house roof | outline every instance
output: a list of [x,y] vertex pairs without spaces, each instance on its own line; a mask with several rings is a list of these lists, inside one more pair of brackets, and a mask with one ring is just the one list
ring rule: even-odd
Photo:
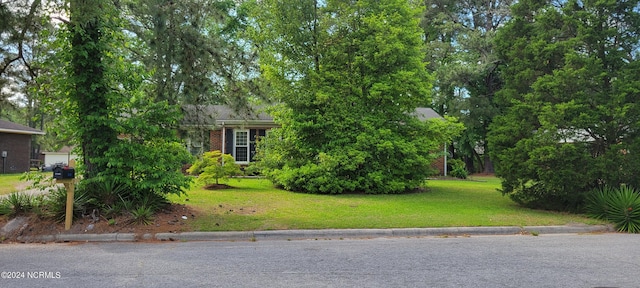
[[433,110],[434,109],[423,107],[418,107],[420,108],[416,108],[415,114],[418,119],[423,121],[431,119],[438,118],[442,119],[443,117]]
[[[249,124],[254,125],[271,125],[275,124],[272,116],[265,112],[262,107],[256,107],[249,110],[241,111],[236,111],[228,106],[222,105],[189,105],[182,108],[185,113],[183,124],[190,125],[212,125],[216,126]],[[416,109],[414,115],[420,120],[424,121],[430,119],[438,118],[443,119],[440,115],[431,108],[421,107]]]
[[62,148],[57,151],[42,151],[41,154],[48,154],[57,155],[55,154],[63,155],[72,154],[74,147],[64,145]]
[[255,107],[245,110],[237,111],[225,105],[188,105],[183,107],[184,115],[183,124],[190,125],[210,125],[221,126],[225,125],[258,124],[275,124],[272,116],[263,111],[262,107]]
[[3,120],[0,120],[0,133],[22,134],[35,135],[44,135],[45,133],[43,131],[23,125]]

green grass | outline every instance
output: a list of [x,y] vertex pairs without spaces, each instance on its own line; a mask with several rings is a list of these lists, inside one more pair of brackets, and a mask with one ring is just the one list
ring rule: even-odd
[[507,197],[503,197],[496,189],[499,185],[499,179],[488,177],[475,177],[473,181],[441,180],[432,180],[427,183],[427,192],[397,195],[362,195],[358,194],[338,195],[318,195],[294,193],[276,189],[267,179],[253,179],[231,180],[229,184],[238,188],[212,191],[198,188],[191,189],[186,197],[171,197],[172,202],[186,204],[196,209],[200,214],[192,223],[195,229],[201,231],[240,231],[286,229],[372,228],[446,227],[453,226],[518,226],[541,225],[561,225],[571,223],[601,224],[602,222],[579,215],[533,210],[519,207]]
[[18,186],[22,184],[24,184],[24,182],[19,179],[22,175],[23,174],[0,174],[0,195],[7,194],[18,191]]

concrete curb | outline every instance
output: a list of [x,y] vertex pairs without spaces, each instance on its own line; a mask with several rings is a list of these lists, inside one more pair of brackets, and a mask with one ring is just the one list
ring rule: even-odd
[[556,234],[606,233],[615,231],[610,225],[567,225],[563,226],[532,226],[462,227],[426,228],[365,229],[334,229],[247,231],[163,233],[136,235],[138,234],[132,233],[86,234],[69,234],[45,235],[32,237],[22,236],[16,239],[21,242],[133,242],[141,240],[178,241],[244,241],[277,240],[332,239],[358,238],[362,239],[371,238],[412,237],[472,236],[477,235],[508,235],[529,234],[533,235]]
[[357,239],[403,237],[433,237],[456,236],[509,235],[528,234],[532,235],[553,234],[566,234],[599,233],[616,232],[611,225],[568,225],[564,226],[527,226],[523,227],[511,226],[489,227],[460,227],[426,228],[371,229],[334,229],[247,231],[163,233],[137,235],[132,233],[84,234],[66,234],[33,236],[22,236],[17,238],[18,241],[27,243],[40,242],[135,242],[141,240],[179,241],[247,241],[270,240],[293,240],[316,239],[326,240],[331,239]]
[[253,236],[253,232],[248,231],[243,233],[242,231],[236,232],[232,231],[230,232],[193,232],[171,233],[157,233],[153,239],[158,240],[164,241],[168,240],[172,241],[176,240],[183,241],[242,241],[251,240]]
[[568,234],[566,233],[574,234],[587,233],[610,232],[615,232],[616,230],[610,225],[582,225],[580,226],[524,226],[522,229],[523,233],[530,234],[536,233],[543,234]]
[[62,234],[52,235],[30,236],[21,236],[17,237],[17,241],[30,243],[33,242],[130,242],[137,241],[136,233],[108,233],[106,234]]

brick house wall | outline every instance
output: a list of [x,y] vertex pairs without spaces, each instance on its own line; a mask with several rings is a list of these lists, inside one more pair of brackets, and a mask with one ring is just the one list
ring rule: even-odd
[[444,157],[440,156],[442,157],[438,157],[433,163],[432,161],[431,167],[436,170],[437,170],[437,175],[444,175]]
[[222,130],[210,130],[210,149],[213,151],[217,150],[222,151]]
[[[273,127],[244,127],[240,128],[233,126],[228,126],[223,130],[219,129],[215,130],[210,130],[209,137],[210,151],[218,150],[231,155],[238,161],[240,160],[236,154],[234,135],[234,130],[240,130],[248,132],[247,146],[245,146],[246,152],[244,152],[247,157],[241,162],[252,162],[256,152],[256,143],[259,138],[265,136],[268,130],[269,130]],[[240,158],[244,158],[241,155]]]
[[0,157],[0,173],[20,173],[29,171],[30,166],[31,144],[32,135],[22,134],[4,133],[0,132],[0,153],[5,150],[8,156],[4,159]]

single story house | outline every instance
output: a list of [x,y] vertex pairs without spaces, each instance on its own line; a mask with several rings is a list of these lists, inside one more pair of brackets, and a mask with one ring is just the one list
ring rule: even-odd
[[80,157],[72,152],[73,148],[69,146],[63,146],[60,150],[53,152],[49,151],[45,151],[41,152],[43,160],[43,166],[48,167],[60,163],[66,165],[72,160],[76,160]]
[[[245,165],[253,161],[256,151],[256,141],[261,137],[266,136],[269,130],[280,126],[274,122],[273,117],[260,108],[256,108],[251,111],[236,111],[224,105],[204,105],[200,106],[189,106],[184,108],[185,120],[183,124],[183,130],[199,131],[206,130],[207,144],[185,136],[187,148],[194,155],[201,154],[206,151],[219,150],[223,153],[232,155],[238,164]],[[430,119],[442,117],[431,108],[416,108],[415,116],[424,121]],[[444,161],[442,157],[434,163],[433,167],[439,170],[441,175],[444,170]]]
[[20,173],[29,171],[32,164],[32,159],[38,159],[33,155],[39,155],[38,151],[33,151],[32,146],[32,139],[34,135],[45,135],[43,131],[19,124],[3,120],[0,120],[0,173]]
[[[279,126],[274,121],[272,116],[265,112],[260,108],[255,108],[250,111],[236,111],[225,105],[204,105],[202,106],[189,106],[185,108],[185,121],[182,127],[189,134],[195,134],[188,131],[205,131],[206,140],[202,141],[203,137],[186,137],[186,141],[187,149],[193,154],[200,154],[206,151],[219,150],[223,153],[232,155],[238,164],[245,165],[250,163],[255,155],[256,151],[256,141],[261,137],[265,137],[269,130]],[[202,140],[194,140],[199,138]]]

